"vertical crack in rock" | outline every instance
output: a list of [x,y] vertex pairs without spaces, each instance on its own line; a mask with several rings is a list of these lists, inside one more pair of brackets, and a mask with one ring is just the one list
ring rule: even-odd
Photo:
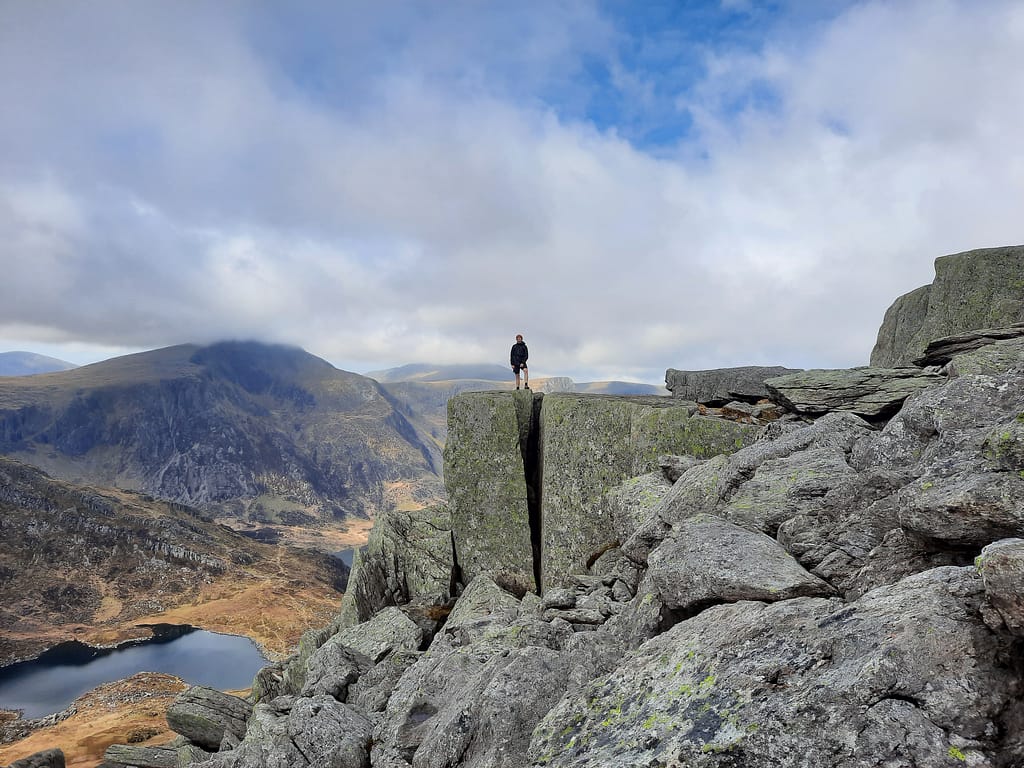
[[517,397],[517,415],[520,421],[520,448],[522,454],[527,494],[527,501],[535,590],[537,594],[542,594],[541,569],[542,491],[543,465],[540,434],[540,421],[543,398],[543,393],[533,393],[529,405],[529,409],[520,406],[521,401]]

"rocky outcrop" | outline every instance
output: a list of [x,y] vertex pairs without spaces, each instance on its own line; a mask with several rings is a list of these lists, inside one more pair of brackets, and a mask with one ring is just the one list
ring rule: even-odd
[[[214,767],[353,765],[389,768],[696,766],[703,768],[823,768],[983,766],[1006,768],[1024,764],[1024,666],[1021,662],[1024,517],[1019,499],[1024,498],[1024,356],[986,374],[932,377],[887,420],[868,421],[845,409],[771,423],[731,450],[687,450],[695,433],[720,449],[721,425],[701,426],[695,406],[655,408],[645,402],[581,401],[577,395],[545,395],[540,409],[541,515],[526,517],[547,544],[552,500],[576,496],[579,510],[606,519],[595,531],[608,541],[583,561],[572,560],[536,594],[503,582],[505,567],[456,580],[450,614],[415,645],[373,646],[382,626],[409,613],[411,604],[387,607],[365,622],[340,630],[331,626],[304,662],[304,686],[260,700],[241,742],[204,763]],[[493,425],[511,445],[511,414]],[[548,494],[551,474],[572,477]],[[509,476],[498,461],[495,482]]]
[[869,419],[890,416],[896,412],[909,395],[935,384],[942,378],[941,374],[909,367],[892,369],[886,368],[863,367],[850,369],[828,370],[814,370],[768,379],[765,384],[771,398],[795,413],[814,416],[836,411],[850,412]]
[[719,408],[733,400],[750,403],[754,403],[769,396],[764,384],[767,379],[794,373],[798,373],[800,369],[791,369],[780,366],[746,366],[740,367],[694,371],[687,371],[668,369],[665,376],[666,386],[675,397]]
[[340,626],[350,626],[369,619],[382,608],[417,601],[444,606],[454,594],[454,545],[452,539],[452,520],[449,505],[443,504],[414,511],[390,510],[377,518],[367,544],[354,556],[349,588],[345,593],[339,622]]
[[912,361],[916,366],[923,367],[944,365],[952,360],[955,356],[981,348],[996,342],[1024,337],[1024,323],[1019,323],[1007,328],[993,329],[981,329],[934,340],[928,343],[922,356]]
[[942,257],[935,260],[935,279],[931,284],[900,297],[885,314],[870,361],[872,367],[896,367],[908,365],[922,357],[928,344],[935,340],[980,329],[1005,327],[1024,320],[1024,245],[976,250]]
[[451,512],[456,557],[466,581],[486,572],[519,593],[537,590],[534,566],[534,543],[531,537],[531,497],[536,502],[535,466],[528,467],[530,436],[535,433],[534,420],[542,398],[526,390],[512,393],[499,392],[467,393],[450,400],[448,435],[445,451],[445,478]]

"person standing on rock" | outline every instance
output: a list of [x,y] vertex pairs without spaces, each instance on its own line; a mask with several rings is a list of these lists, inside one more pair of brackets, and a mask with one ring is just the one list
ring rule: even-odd
[[529,390],[527,361],[528,359],[528,349],[523,340],[523,336],[519,333],[516,337],[516,343],[511,347],[510,360],[516,383],[516,389],[520,390],[520,369],[522,372],[524,388]]

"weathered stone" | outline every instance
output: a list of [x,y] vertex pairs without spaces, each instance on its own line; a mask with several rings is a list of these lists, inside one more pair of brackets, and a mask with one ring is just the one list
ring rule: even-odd
[[256,705],[245,737],[236,749],[219,755],[206,764],[218,768],[367,768],[372,726],[366,716],[324,694],[310,698],[280,697],[271,702]]
[[767,367],[759,366],[739,367],[698,371],[684,371],[668,368],[665,378],[667,387],[676,398],[713,406],[721,406],[732,400],[740,400],[753,403],[768,396],[764,383],[766,379],[797,372],[800,370],[776,366]]
[[247,721],[252,711],[252,705],[242,699],[208,687],[193,686],[180,693],[167,710],[167,721],[170,728],[199,746],[212,750],[218,749],[225,733],[229,731],[239,736],[245,734]]
[[470,583],[450,614],[441,634],[451,642],[460,645],[467,645],[496,628],[509,626],[519,615],[519,600],[485,576],[479,576]]
[[557,588],[548,591],[541,599],[541,607],[546,610],[551,608],[562,609],[574,608],[576,605],[576,594],[575,590],[564,588]]
[[827,596],[834,593],[830,586],[808,572],[773,539],[763,534],[749,531],[710,515],[701,515],[684,520],[668,539],[649,556],[649,575],[664,605],[688,615],[713,604],[746,600],[774,601],[804,596]]
[[1015,538],[997,541],[984,547],[975,564],[982,578],[988,599],[1001,618],[1004,625],[1012,632],[1020,636],[1024,635],[1024,539]]
[[362,653],[343,644],[342,636],[334,635],[312,654],[307,664],[307,678],[301,692],[302,696],[328,695],[342,702],[346,701],[349,686],[373,667],[373,661]]
[[701,462],[697,457],[684,455],[670,455],[666,454],[658,457],[658,463],[664,477],[670,484],[675,483],[678,478],[687,471]]
[[177,768],[177,751],[169,748],[114,744],[107,748],[102,758],[108,763],[120,766],[129,766],[133,768]]
[[15,761],[8,768],[66,768],[65,755],[61,749],[48,749]]
[[1024,496],[1024,479],[1014,473],[963,472],[950,476],[926,475],[920,480],[904,487],[898,494],[900,524],[905,529],[925,538],[948,543],[953,546],[982,546],[1002,538],[1024,536],[1024,507],[1020,504]]
[[606,620],[607,616],[599,611],[594,609],[575,608],[569,609],[556,609],[552,608],[544,611],[544,619],[548,621],[559,618],[572,624],[584,624],[593,625],[602,624]]
[[342,629],[333,636],[329,642],[350,648],[367,657],[374,663],[395,650],[417,650],[423,639],[423,632],[401,609],[392,606],[383,609],[367,622],[356,626]]
[[812,370],[771,379],[766,382],[772,400],[799,414],[819,415],[832,411],[850,412],[866,418],[886,417],[896,412],[909,395],[945,380],[939,373],[911,368],[861,368],[830,370]]
[[773,535],[784,521],[818,507],[821,498],[845,477],[853,476],[855,472],[846,462],[845,452],[835,447],[811,449],[761,463],[751,479],[741,485],[716,514],[743,527]]
[[456,556],[466,583],[484,573],[520,594],[536,590],[531,537],[529,498],[533,491],[528,487],[525,454],[529,446],[533,417],[535,394],[521,392],[475,392],[458,394],[449,401],[448,436],[445,448],[445,479],[451,511]]
[[258,685],[253,692],[255,701],[264,701],[282,695],[294,695],[299,693],[305,685],[309,658],[338,628],[333,624],[325,627],[308,630],[300,637],[298,650],[281,665],[280,682],[277,681],[278,674],[272,670],[264,675],[262,671],[255,677]]
[[454,556],[452,538],[452,519],[449,507],[444,504],[420,510],[410,511],[390,510],[377,517],[367,543],[353,560],[353,567],[342,603],[340,626],[351,626],[367,620],[384,607],[404,604],[417,599],[434,600],[443,603],[450,598],[453,584]]
[[732,401],[722,406],[719,411],[722,417],[734,420],[747,421],[753,420],[756,406],[752,404],[740,401]]
[[346,703],[365,713],[382,712],[386,707],[390,696],[402,675],[420,658],[422,652],[398,650],[385,657],[368,672],[360,676],[358,680],[349,685]]
[[913,361],[914,365],[921,367],[944,365],[959,355],[979,349],[1000,341],[1018,339],[1024,336],[1024,323],[1018,323],[1006,328],[992,329],[980,329],[935,340],[928,343],[922,355]]
[[1012,418],[997,425],[986,434],[982,447],[983,456],[991,462],[992,467],[998,471],[1024,471],[1024,412]]
[[1024,366],[1024,338],[996,342],[973,351],[955,355],[947,366],[947,371],[950,376],[961,376],[985,374],[994,375],[1005,373]]
[[189,766],[200,764],[208,760],[212,754],[191,743],[186,743],[175,747],[176,761],[177,768],[189,768]]
[[653,472],[630,478],[612,488],[603,496],[602,503],[613,532],[615,542],[624,542],[635,533],[637,529],[669,491],[672,487],[661,472]]
[[935,260],[935,278],[930,286],[925,286],[897,299],[885,314],[871,358],[871,366],[885,367],[906,365],[923,354],[927,344],[934,340],[978,329],[1005,327],[1024,320],[1024,245],[974,250],[942,257]]
[[514,650],[508,656],[495,656],[461,690],[427,720],[412,762],[414,768],[493,768],[525,768],[529,764],[526,754],[533,728],[559,700],[566,686],[567,664],[561,653],[541,648]]
[[545,396],[541,416],[542,454],[544,458],[543,487],[543,521],[541,557],[542,582],[544,590],[564,584],[570,575],[585,572],[590,561],[615,542],[616,533],[599,503],[603,495],[626,479],[656,470],[659,456],[668,453],[706,457],[730,453],[753,441],[757,428],[717,418],[693,415],[688,405],[669,398],[556,394]]
[[682,765],[755,768],[813,766],[861,768],[869,755],[871,765],[952,765],[962,758],[968,764],[1011,764],[1021,757],[1019,742],[1007,749],[998,723],[1020,715],[1020,683],[1000,670],[1010,643],[987,630],[976,613],[982,586],[971,569],[942,568],[869,593],[851,606],[837,600],[801,598],[767,604],[746,602],[712,608],[649,641],[609,675],[596,679],[582,695],[566,696],[536,727],[529,751],[535,766],[582,768],[617,765]]

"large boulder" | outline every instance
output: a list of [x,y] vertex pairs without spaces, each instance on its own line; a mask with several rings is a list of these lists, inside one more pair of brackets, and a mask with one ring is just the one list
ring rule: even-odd
[[178,695],[167,711],[167,721],[170,728],[201,747],[217,750],[227,733],[239,737],[245,733],[247,722],[252,710],[252,705],[242,699],[208,687],[192,686]]
[[685,520],[649,557],[649,575],[664,605],[685,615],[692,615],[714,604],[747,600],[770,602],[804,596],[830,596],[834,591],[828,584],[809,573],[771,537],[747,530],[711,515],[700,515]]
[[676,454],[705,458],[733,452],[754,441],[758,428],[713,417],[697,415],[693,404],[671,398],[587,395],[583,394],[554,394],[545,396],[541,416],[541,447],[543,459],[541,558],[541,577],[544,590],[564,585],[572,574],[583,573],[600,552],[616,543],[616,527],[601,504],[602,497],[626,479],[659,470],[659,455]]
[[820,369],[769,379],[765,384],[772,399],[795,413],[816,416],[833,411],[850,412],[866,418],[887,417],[896,412],[909,395],[942,381],[945,377],[933,371],[924,371],[914,368],[889,368],[862,367],[850,369]]
[[465,582],[485,573],[520,593],[536,590],[529,501],[534,492],[528,480],[528,455],[534,419],[534,399],[544,397],[527,391],[462,393],[449,401],[448,435],[445,450],[445,479],[451,511],[455,554]]
[[797,372],[801,369],[792,369],[780,366],[746,366],[729,368],[693,371],[667,369],[665,377],[666,387],[678,398],[716,407],[723,406],[733,400],[756,402],[769,396],[764,384],[767,379]]
[[873,367],[895,367],[908,365],[922,357],[929,342],[978,329],[1005,327],[1024,320],[1024,246],[1014,246],[974,250],[938,258],[935,262],[935,278],[931,285],[920,288],[897,299],[885,314],[870,361]]

